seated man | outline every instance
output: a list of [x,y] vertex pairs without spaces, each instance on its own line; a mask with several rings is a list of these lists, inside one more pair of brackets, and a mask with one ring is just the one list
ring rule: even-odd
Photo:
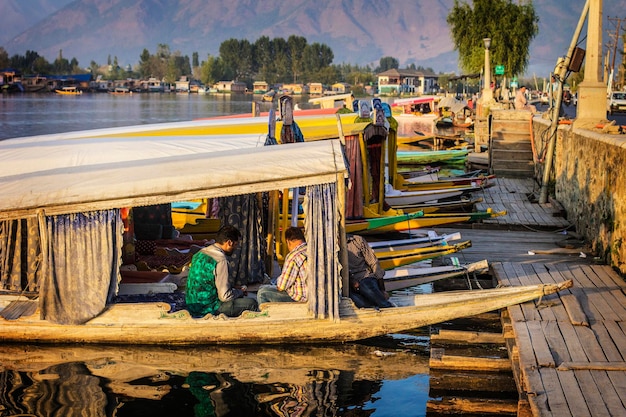
[[307,302],[307,296],[306,272],[307,260],[307,245],[302,230],[296,227],[291,227],[285,230],[285,238],[289,252],[285,259],[281,273],[277,280],[276,285],[264,285],[260,287],[257,293],[257,300],[259,304],[266,302]]
[[528,101],[526,97],[526,86],[521,86],[518,90],[515,98],[514,105],[516,110],[530,110],[533,114],[536,113],[536,106],[528,104]]
[[350,235],[347,240],[347,245],[350,283],[350,297],[358,308],[368,307],[393,307],[394,305],[388,301],[388,295],[385,291],[384,283],[383,279],[385,271],[381,267],[377,257],[365,239],[359,235]]
[[247,289],[245,285],[237,288],[231,277],[227,257],[231,255],[239,243],[242,234],[232,226],[223,226],[218,232],[214,244],[200,250],[193,256],[187,280],[186,301],[187,307],[192,317],[201,317],[207,314],[224,314],[231,317],[239,316],[243,311],[258,311],[258,306],[255,300],[247,297]]

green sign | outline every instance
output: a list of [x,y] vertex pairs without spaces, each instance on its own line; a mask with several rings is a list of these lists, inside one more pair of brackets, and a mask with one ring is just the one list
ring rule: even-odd
[[505,71],[505,69],[504,65],[496,65],[495,68],[495,75],[504,75]]

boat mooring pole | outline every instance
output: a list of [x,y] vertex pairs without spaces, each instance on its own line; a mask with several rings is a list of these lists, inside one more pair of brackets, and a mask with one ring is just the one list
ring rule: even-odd
[[579,21],[568,50],[566,57],[558,62],[555,74],[558,84],[554,106],[552,109],[551,123],[549,133],[549,141],[544,168],[543,176],[540,193],[539,203],[543,204],[547,203],[548,197],[548,186],[553,163],[553,157],[556,145],[556,140],[560,110],[562,99],[562,92],[568,68],[570,64],[572,56],[577,44],[589,10],[590,0],[586,0]]

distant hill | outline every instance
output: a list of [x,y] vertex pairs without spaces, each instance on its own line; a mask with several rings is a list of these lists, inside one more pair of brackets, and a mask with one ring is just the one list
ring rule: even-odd
[[[1,0],[0,5],[0,21],[4,38],[1,44],[11,55],[33,49],[52,61],[62,49],[64,58],[76,58],[85,68],[93,60],[100,64],[116,56],[121,65],[136,64],[144,47],[154,54],[158,44],[168,44],[171,50],[187,55],[198,52],[202,61],[210,54],[217,55],[220,43],[229,38],[255,40],[262,36],[287,38],[293,34],[305,37],[309,43],[320,42],[332,47],[335,57],[334,62],[376,66],[382,56],[392,56],[398,59],[402,67],[412,63],[440,71],[457,71],[457,53],[453,50],[446,17],[455,0],[292,0],[288,3],[269,0],[124,0]],[[565,53],[579,18],[585,0],[535,0],[534,4],[540,16],[540,34],[532,44],[529,72],[544,76],[553,68],[557,58]],[[626,9],[626,0],[604,0],[604,15],[612,16]]]
[[0,45],[6,45],[10,40],[24,31],[36,25],[43,19],[56,12],[67,4],[73,1],[73,0],[8,0],[3,0],[0,4],[0,26],[2,29],[0,32]]

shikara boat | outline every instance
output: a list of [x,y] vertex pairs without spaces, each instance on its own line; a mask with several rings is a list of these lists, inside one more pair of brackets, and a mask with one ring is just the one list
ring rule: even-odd
[[477,186],[483,188],[490,186],[490,180],[494,179],[496,175],[481,175],[483,176],[471,177],[464,177],[438,178],[432,181],[421,181],[414,179],[419,177],[410,178],[406,180],[405,185],[407,190],[416,190],[420,189],[422,190],[431,189],[448,188],[458,186]]
[[[571,280],[554,285],[540,285],[395,297],[393,301],[398,307],[386,309],[358,309],[347,296],[348,282],[345,248],[345,227],[343,221],[346,167],[341,142],[334,140],[257,147],[249,143],[225,140],[221,143],[201,138],[186,138],[188,146],[179,146],[180,137],[150,139],[150,146],[142,146],[140,138],[81,138],[62,134],[0,141],[0,196],[0,226],[4,231],[0,256],[3,268],[0,278],[0,342],[41,343],[99,343],[149,345],[250,344],[341,342],[362,339],[498,309],[544,296],[571,286]],[[305,232],[309,247],[309,301],[305,303],[268,303],[260,306],[260,311],[246,312],[239,317],[210,316],[193,319],[185,309],[173,311],[171,304],[160,302],[128,303],[114,302],[119,287],[124,229],[121,212],[124,208],[226,196],[250,195],[305,186]],[[28,239],[28,247],[22,246],[23,239]]]
[[397,163],[400,165],[415,165],[437,163],[446,163],[451,164],[464,162],[469,152],[469,149],[455,149],[451,150],[416,151],[397,151]]
[[435,245],[426,247],[394,250],[386,251],[375,251],[377,257],[382,268],[387,270],[422,261],[437,258],[446,255],[452,254],[466,248],[471,247],[471,241],[467,241],[452,245]]
[[60,88],[62,89],[57,89],[55,90],[56,94],[63,95],[81,95],[82,91],[77,89],[77,87],[73,86],[68,86],[64,87]]
[[420,204],[432,201],[435,202],[441,199],[446,199],[459,196],[470,193],[473,191],[481,190],[479,186],[467,185],[465,186],[455,186],[432,189],[418,190],[414,191],[388,190],[385,195],[385,200],[391,207],[408,206],[416,204]]
[[385,283],[385,289],[388,291],[394,291],[420,285],[426,284],[443,279],[454,278],[471,274],[486,274],[489,268],[487,260],[482,261],[473,263],[466,265],[450,265],[431,267],[401,267],[386,271],[384,279]]

